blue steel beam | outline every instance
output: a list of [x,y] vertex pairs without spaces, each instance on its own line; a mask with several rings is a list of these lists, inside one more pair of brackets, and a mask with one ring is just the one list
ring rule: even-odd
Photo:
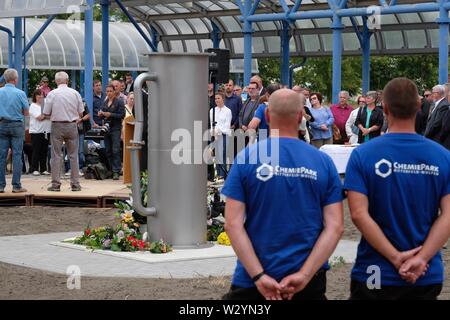
[[301,5],[302,1],[303,0],[296,0],[293,7],[292,6],[291,13],[293,13],[297,12]]
[[105,92],[107,85],[109,81],[109,12],[110,0],[101,0],[102,18],[102,91]]
[[14,63],[13,60],[13,50],[14,52],[13,43],[13,34],[11,30],[3,26],[0,26],[0,31],[7,33],[8,37],[8,68],[13,68]]
[[37,40],[42,34],[50,24],[56,17],[56,15],[53,15],[49,17],[48,18],[46,21],[36,33],[33,37],[28,43],[25,47],[23,51],[23,56],[25,56],[25,55],[34,44]]
[[[275,21],[286,20],[316,19],[321,18],[333,18],[334,11],[330,9],[328,10],[317,10],[293,12],[286,17],[285,13],[262,14],[252,15],[246,18],[249,22],[254,22]],[[440,5],[436,3],[419,3],[421,4],[407,5],[397,5],[386,7],[380,7],[380,14],[412,13],[423,12],[436,12],[440,10]],[[371,15],[367,12],[367,8],[350,8],[346,9],[339,9],[335,12],[339,17],[362,16]],[[446,10],[450,10],[450,2],[447,2],[443,5]]]
[[244,86],[250,83],[252,68],[252,35],[253,31],[252,26],[252,22],[249,21],[248,18],[251,14],[252,8],[252,4],[251,0],[244,0],[243,11],[240,11],[244,17],[243,29],[244,39]]
[[449,24],[448,11],[443,5],[448,1],[444,0],[439,0],[440,5],[441,5],[439,13],[440,13],[439,18],[437,22],[439,25],[439,83],[443,84],[448,82],[448,56],[449,52],[448,47]]
[[211,39],[213,43],[213,48],[218,49],[220,46],[220,36],[219,38],[220,32],[220,28],[211,20],[212,29],[211,34]]
[[344,27],[339,16],[335,15],[333,18],[332,28],[333,38],[333,50],[332,55],[333,53],[332,64],[332,102],[337,104],[338,100],[339,93],[341,89],[341,74],[342,52],[342,31]]
[[[94,0],[87,0],[88,7],[85,12],[85,61],[84,84],[84,98],[88,108],[90,114],[93,115],[93,12]],[[93,120],[92,121],[93,117],[91,117],[91,125]]]
[[[260,1],[261,0],[254,0],[253,6],[252,6],[250,11],[249,12],[249,16],[254,15],[259,5]],[[243,0],[246,1],[247,3],[247,0]]]
[[361,47],[363,52],[362,71],[362,93],[365,94],[370,90],[370,38],[373,33],[369,29],[367,25],[367,18],[363,16],[363,30],[361,42]]
[[153,43],[156,46],[154,47],[158,47],[159,39],[159,32],[152,26],[150,26],[151,34],[152,39],[151,37],[151,39]]
[[156,46],[154,44],[148,37],[136,21],[131,15],[125,7],[120,0],[115,0],[115,1],[124,14],[128,17],[129,21],[134,25],[137,30],[141,35],[150,47],[151,48],[153,52],[157,52],[158,50]]
[[282,60],[281,67],[281,82],[284,86],[289,84],[289,78],[290,72],[289,72],[290,50],[290,43],[289,24],[284,21],[282,22],[283,26],[281,33],[281,51],[282,55],[281,56]]
[[15,51],[14,58],[14,68],[17,70],[18,74],[18,82],[17,86],[18,88],[22,88],[22,58],[23,44],[22,40],[23,32],[23,26],[22,19],[21,17],[17,17],[15,18],[14,19],[14,48],[15,46],[14,53]]
[[[27,59],[26,53],[24,50],[23,55],[23,87],[22,89],[28,97],[28,78]],[[23,45],[25,48],[26,44],[26,19],[24,16],[23,21]]]

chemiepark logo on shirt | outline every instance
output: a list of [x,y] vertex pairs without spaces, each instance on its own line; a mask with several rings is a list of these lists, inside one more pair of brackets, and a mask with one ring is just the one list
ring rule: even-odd
[[439,168],[440,167],[422,163],[418,164],[413,164],[394,162],[392,163],[390,160],[382,159],[375,164],[375,173],[382,178],[386,178],[393,173],[412,174],[432,175],[439,176]]
[[291,178],[303,178],[308,179],[317,180],[317,171],[303,167],[298,167],[292,168],[282,167],[278,165],[274,167],[268,164],[263,164],[256,170],[256,178],[264,182],[270,180],[274,176],[279,176]]

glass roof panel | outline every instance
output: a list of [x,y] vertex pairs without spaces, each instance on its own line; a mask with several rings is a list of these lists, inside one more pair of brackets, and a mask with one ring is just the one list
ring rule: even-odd
[[[293,36],[290,40],[289,46],[290,48],[290,52],[295,52],[299,51],[297,49],[297,45],[294,37]],[[281,51],[281,48],[280,49]]]
[[384,38],[385,48],[388,49],[400,49],[404,47],[404,45],[403,36],[401,31],[385,31],[387,32],[382,32],[383,40]]
[[344,50],[350,50],[348,51],[359,50],[360,48],[360,44],[358,38],[355,33],[343,33],[342,37],[343,41],[343,46]]
[[264,53],[266,52],[265,47],[265,43],[264,39],[266,38],[258,37],[253,37],[253,48],[252,52],[255,53]]
[[269,22],[260,22],[258,23],[260,26],[262,31],[263,30],[277,30],[278,28],[276,23],[268,21]]
[[215,4],[210,1],[196,1],[196,3],[204,8],[209,11],[217,11],[222,10],[222,8]]
[[429,33],[432,48],[439,48],[439,30],[437,29],[431,29],[429,30],[428,31],[428,35]]
[[279,37],[274,37],[270,36],[272,37],[265,37],[265,38],[267,45],[269,54],[270,53],[279,53],[281,50],[281,42]]
[[326,51],[332,51],[333,46],[332,41],[332,35],[330,34],[323,34],[319,36],[321,36],[325,52]]
[[230,1],[220,1],[220,4],[227,9],[239,9],[239,8],[234,2]]
[[319,38],[317,35],[302,35],[301,37],[303,41],[304,47],[306,52],[313,52],[320,51],[321,47],[320,45]]
[[388,24],[398,24],[398,21],[394,14],[390,14],[388,15],[382,15],[381,18],[381,28],[382,30],[382,26]]
[[408,13],[406,14],[397,14],[397,16],[399,19],[400,23],[421,23],[421,21],[419,15],[416,13]]
[[194,53],[200,52],[199,47],[197,41],[198,40],[186,40],[184,41],[186,46],[187,52],[196,52]]
[[295,23],[297,28],[302,29],[306,29],[313,28],[315,27],[311,19],[303,19],[301,20],[297,20]]
[[425,22],[436,22],[439,16],[439,13],[437,12],[422,12],[420,14]]
[[158,5],[160,4],[156,5],[155,4],[154,9],[158,12],[160,12],[164,14],[170,14],[174,13],[174,11],[170,9],[168,8],[170,7],[163,5]]
[[202,21],[201,19],[187,19],[191,25],[195,28],[195,32],[198,33],[208,33],[209,31],[207,27]]
[[409,30],[405,32],[408,43],[408,47],[411,49],[416,49],[414,48],[422,49],[427,47],[427,42],[425,30]]
[[172,23],[168,21],[164,20],[159,20],[155,23],[158,23],[162,28],[164,30],[164,34],[169,35],[175,35],[179,34],[179,33]]
[[219,18],[218,18],[222,23],[225,27],[227,32],[240,32],[242,31],[242,27],[241,26],[233,17],[229,16],[224,16]]
[[233,48],[235,53],[238,54],[243,54],[244,50],[244,43],[243,38],[233,38],[231,40],[233,44]]
[[331,26],[332,20],[328,18],[323,18],[325,19],[314,19],[314,20],[316,24],[319,28],[330,28]]
[[29,0],[0,0],[0,18],[15,17],[27,17],[41,15],[46,15],[63,13],[67,13],[68,7],[73,5],[78,7],[80,11],[84,11],[85,5],[81,5],[84,3],[84,0],[49,0],[45,1]]
[[172,52],[184,52],[184,50],[183,46],[182,41],[178,40],[173,40],[175,41],[170,41],[171,51]]
[[193,34],[194,32],[192,29],[185,20],[179,19],[175,19],[177,20],[172,20],[172,24],[173,23],[180,29],[182,34]]

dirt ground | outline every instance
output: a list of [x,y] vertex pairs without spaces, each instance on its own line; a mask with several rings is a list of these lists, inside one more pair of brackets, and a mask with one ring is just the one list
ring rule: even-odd
[[[82,290],[68,290],[66,284],[67,276],[7,264],[0,263],[0,299],[72,299],[103,300],[164,299],[199,300],[220,299],[229,289],[231,277],[217,277],[186,279],[137,279],[115,278],[83,278]],[[0,236],[6,236],[61,232],[81,231],[89,222],[92,227],[97,227],[118,222],[114,216],[115,209],[63,208],[47,207],[0,207]],[[347,299],[349,294],[351,264],[337,264],[327,274],[327,298],[332,299]],[[352,224],[346,206],[345,228],[344,239],[359,240],[359,232]],[[450,299],[450,290],[449,271],[447,267],[445,285],[439,299]],[[450,265],[450,250],[444,249],[443,254],[446,266]]]

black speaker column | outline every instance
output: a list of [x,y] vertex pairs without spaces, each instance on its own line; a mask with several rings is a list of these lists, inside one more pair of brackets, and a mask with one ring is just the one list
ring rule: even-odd
[[217,49],[212,48],[204,50],[206,52],[216,54],[209,57],[209,69],[211,77],[216,80],[210,82],[217,83],[227,83],[229,79],[230,54],[230,52],[228,49]]

